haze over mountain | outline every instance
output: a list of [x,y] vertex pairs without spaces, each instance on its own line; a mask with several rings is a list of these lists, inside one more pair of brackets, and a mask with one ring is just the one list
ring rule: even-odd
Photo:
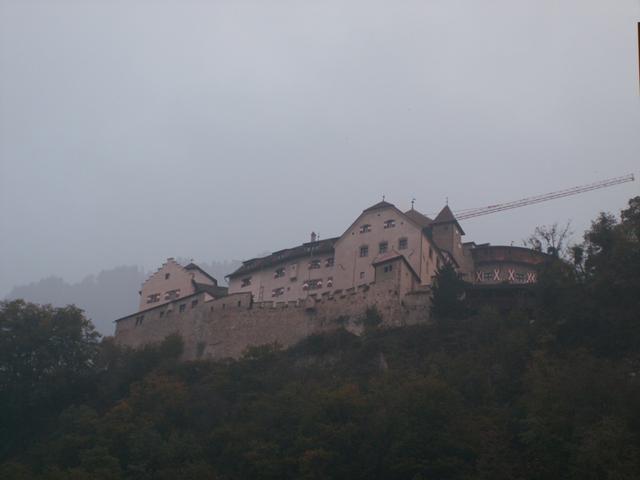
[[[325,238],[341,234],[363,209],[385,197],[404,211],[415,196],[417,209],[427,214],[440,211],[447,197],[453,210],[493,204],[636,172],[640,155],[637,35],[639,0],[538,0],[532,1],[368,0],[196,1],[0,0],[0,298],[16,286],[54,275],[78,284],[86,274],[122,265],[139,265],[149,270],[166,257],[246,259],[256,251],[281,249],[304,242],[313,229]],[[572,219],[575,231],[583,231],[599,210],[615,211],[639,191],[636,183],[464,222],[467,240],[506,244],[526,237],[534,226]]]
[[[86,316],[91,319],[99,332],[104,335],[111,335],[114,331],[113,320],[136,311],[139,305],[139,294],[140,286],[152,271],[146,272],[138,266],[121,266],[110,269],[104,270],[97,274],[87,276],[78,282],[69,282],[57,276],[52,276],[24,285],[15,286],[8,295],[7,299],[21,299],[42,304],[51,304],[58,307],[74,304],[86,311]],[[226,284],[224,276],[233,271],[240,265],[240,261],[198,262],[202,268],[216,278],[221,286]],[[179,263],[185,265],[191,260],[178,258]]]

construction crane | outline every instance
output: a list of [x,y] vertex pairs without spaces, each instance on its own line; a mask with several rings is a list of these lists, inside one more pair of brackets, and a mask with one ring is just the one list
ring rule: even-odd
[[582,186],[578,186],[558,191],[525,198],[519,200],[476,208],[461,210],[454,212],[457,219],[462,220],[529,205],[540,203],[555,199],[574,195],[594,190],[608,187],[632,181],[635,179],[633,174],[629,174],[624,176],[604,180]]

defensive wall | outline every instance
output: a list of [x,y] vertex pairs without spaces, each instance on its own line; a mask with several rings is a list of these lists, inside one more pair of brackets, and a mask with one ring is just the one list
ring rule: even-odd
[[206,293],[198,293],[116,320],[116,343],[136,348],[148,344],[160,342],[169,335],[176,333],[182,337],[184,342],[183,360],[237,358],[250,347],[276,343],[286,348],[313,334],[344,328],[357,334],[364,330],[364,319],[367,308],[375,306],[381,318],[383,326],[402,326],[429,321],[430,292],[428,288],[409,292],[402,290],[396,278],[344,290],[337,290],[319,295],[310,294],[305,300],[286,302],[253,302],[251,293],[238,293],[207,301]]

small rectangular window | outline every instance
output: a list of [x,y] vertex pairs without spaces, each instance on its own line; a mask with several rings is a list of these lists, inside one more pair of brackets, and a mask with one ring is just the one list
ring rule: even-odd
[[272,297],[277,297],[283,295],[285,290],[284,291],[284,287],[280,287],[272,290]]
[[160,294],[158,293],[156,294],[152,294],[147,296],[147,303],[155,303],[159,301],[160,301]]
[[388,250],[388,242],[384,241],[386,242],[381,242],[379,245],[379,253],[382,254],[386,253]]
[[274,278],[278,278],[286,276],[285,275],[285,268],[283,267],[275,270],[274,274]]
[[408,248],[408,239],[406,238],[400,238],[398,242],[398,248],[399,250],[403,250]]
[[334,266],[335,259],[333,258],[335,257],[329,257],[331,258],[327,258],[325,263],[325,267],[330,267]]
[[387,273],[392,271],[393,269],[393,265],[391,264],[392,265],[388,265],[384,267],[384,272]]
[[365,224],[361,226],[359,231],[361,232],[359,233],[366,233],[371,231],[371,225],[369,224]]
[[191,306],[193,309],[196,305],[197,307],[198,301],[197,299],[196,299],[191,302]]
[[180,297],[180,289],[176,289],[165,292],[164,300],[171,300],[176,299]]
[[316,269],[321,268],[321,261],[318,259],[313,259],[309,264],[309,269]]
[[365,275],[365,272],[360,272],[359,277],[360,279],[364,279]]
[[170,273],[166,273],[165,276],[165,280],[169,279],[170,277]]
[[251,285],[251,277],[245,277],[247,278],[243,278],[241,282],[241,287],[245,287]]
[[368,257],[368,246],[361,246],[360,249],[360,257]]
[[515,276],[516,281],[524,284],[526,277],[524,273],[516,273]]
[[181,304],[179,307],[179,313],[181,313],[185,311],[186,309],[186,304]]
[[484,272],[483,275],[483,279],[486,280],[493,280],[494,276],[494,273],[492,272]]
[[390,220],[386,220],[384,223],[384,229],[392,228],[395,227],[395,220],[391,219]]
[[144,315],[140,315],[136,317],[135,325],[138,326],[138,325],[142,325],[144,319]]

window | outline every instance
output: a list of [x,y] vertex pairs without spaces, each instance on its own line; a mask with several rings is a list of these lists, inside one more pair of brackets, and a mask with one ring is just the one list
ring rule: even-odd
[[398,248],[399,250],[403,250],[408,248],[408,239],[406,238],[400,238],[398,242]]
[[359,277],[360,279],[364,279],[365,275],[365,272],[360,272]]
[[484,272],[483,275],[483,279],[486,280],[493,280],[494,278],[494,273],[492,272]]
[[388,242],[384,241],[379,244],[379,253],[382,254],[386,253],[388,250]]
[[274,274],[274,278],[278,278],[286,276],[285,275],[285,268],[279,268],[275,270]]
[[135,326],[143,325],[142,324],[144,319],[144,315],[139,315],[136,317]]
[[384,229],[393,228],[396,226],[395,221],[394,219],[389,219],[384,222]]
[[198,302],[197,298],[195,301],[194,299],[191,303],[191,307],[194,308],[196,305],[197,307]]
[[166,292],[165,293],[164,299],[167,300],[171,300],[179,298],[180,294],[180,289],[173,289],[175,290],[170,290]]
[[147,296],[147,302],[145,303],[154,303],[160,301],[160,294],[158,293],[156,294],[152,294]]
[[331,258],[327,258],[325,263],[325,267],[333,267],[334,265],[335,260],[334,257],[329,257]]
[[393,265],[391,264],[383,267],[385,268],[383,269],[385,273],[391,272],[393,269]]
[[186,309],[186,304],[181,304],[179,307],[179,313],[181,313],[185,311]]
[[251,277],[245,277],[247,278],[243,278],[241,282],[241,287],[246,287],[251,285]]
[[368,257],[368,246],[361,246],[360,249],[360,257]]
[[277,297],[283,295],[285,290],[284,291],[284,287],[280,287],[272,290],[272,297]]
[[307,287],[306,288],[310,290],[313,290],[322,288],[323,284],[322,279],[314,279],[307,282],[306,283]]
[[371,225],[369,224],[365,224],[360,227],[360,233],[366,233],[371,231]]
[[165,273],[165,280],[166,280],[170,278],[170,273]]
[[318,259],[314,259],[316,260],[311,260],[309,264],[309,269],[316,269],[321,268],[321,261]]
[[516,273],[515,276],[516,281],[524,284],[526,277],[524,273]]

